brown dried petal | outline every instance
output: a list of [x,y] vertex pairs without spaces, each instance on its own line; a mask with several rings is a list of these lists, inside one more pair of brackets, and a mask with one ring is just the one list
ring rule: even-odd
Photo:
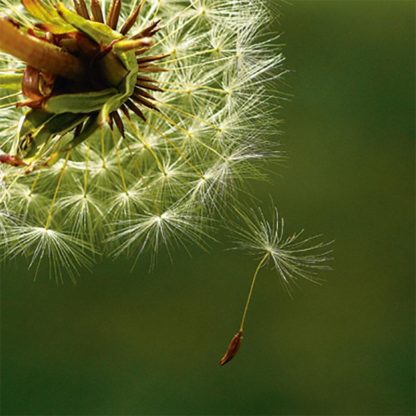
[[50,96],[53,90],[54,83],[55,77],[49,74],[44,73],[30,66],[27,66],[24,72],[22,83],[22,92],[24,96],[29,98],[35,100]]

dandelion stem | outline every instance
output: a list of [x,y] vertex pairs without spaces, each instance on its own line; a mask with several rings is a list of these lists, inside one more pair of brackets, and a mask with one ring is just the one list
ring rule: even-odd
[[41,71],[45,71],[51,74],[59,75],[65,78],[77,80],[86,76],[86,69],[81,60],[78,58],[49,43],[24,33],[5,18],[0,18],[0,49],[5,52],[19,59]]
[[251,286],[249,292],[244,309],[240,326],[240,332],[243,332],[246,318],[248,310],[250,304],[254,289],[258,274],[261,269],[262,268],[269,257],[269,253],[266,253],[261,260],[258,265],[255,271],[252,279]]

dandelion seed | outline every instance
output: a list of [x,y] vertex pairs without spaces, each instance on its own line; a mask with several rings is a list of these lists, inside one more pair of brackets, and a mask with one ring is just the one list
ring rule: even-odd
[[35,271],[35,276],[39,273],[40,267],[44,260],[48,263],[49,269],[49,276],[54,278],[57,282],[63,282],[63,271],[64,269],[73,281],[77,274],[78,268],[82,265],[86,267],[91,266],[91,254],[93,254],[92,248],[88,247],[84,241],[81,241],[70,235],[50,229],[51,228],[28,226],[12,226],[7,231],[6,238],[0,242],[0,248],[4,249],[6,247],[10,259],[22,256],[29,258],[29,269],[33,268]]
[[329,254],[333,251],[329,247],[333,242],[319,242],[320,236],[316,236],[308,238],[302,238],[303,231],[288,236],[284,235],[284,220],[280,217],[275,207],[272,220],[268,221],[260,208],[256,210],[251,210],[250,215],[238,210],[239,217],[244,225],[235,229],[237,248],[242,249],[260,259],[254,273],[242,316],[239,330],[232,340],[220,364],[223,365],[230,361],[238,352],[243,335],[248,311],[252,298],[259,273],[264,266],[271,264],[280,277],[281,282],[288,292],[291,285],[301,278],[317,283],[316,271],[321,270],[330,270],[328,263],[331,259]]

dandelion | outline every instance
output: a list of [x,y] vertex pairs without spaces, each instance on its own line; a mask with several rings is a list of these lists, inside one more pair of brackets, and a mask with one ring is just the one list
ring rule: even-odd
[[[74,279],[80,267],[90,267],[98,256],[132,255],[135,265],[143,253],[150,252],[152,260],[163,247],[171,254],[173,246],[185,246],[189,241],[204,248],[221,221],[226,221],[231,207],[237,207],[250,197],[245,187],[247,180],[263,180],[265,160],[279,160],[281,154],[274,139],[278,125],[275,115],[277,94],[275,84],[285,73],[277,35],[269,32],[268,27],[276,13],[269,10],[263,0],[34,0],[0,0],[0,260],[25,257],[36,275],[44,263],[48,264],[50,276],[62,283],[65,273]],[[245,227],[238,231],[242,248],[260,256],[239,330],[221,361],[225,363],[235,356],[241,344],[246,316],[258,273],[268,263],[273,264],[285,286],[301,277],[315,281],[314,272],[324,268],[326,254],[315,254],[325,246],[298,234],[288,238],[283,237],[283,222],[276,219],[272,226],[261,216],[251,219],[244,217]]]
[[279,122],[275,118],[276,81],[283,76],[283,57],[277,44],[278,36],[267,29],[276,11],[270,12],[263,0],[88,0],[0,0],[0,232],[0,259],[5,261],[25,257],[36,275],[44,262],[57,282],[63,282],[64,273],[74,280],[80,267],[90,267],[98,256],[132,255],[135,265],[143,253],[150,252],[153,264],[157,253],[164,247],[170,255],[173,246],[185,246],[190,241],[204,248],[220,220],[227,221],[228,206],[233,206],[242,219],[242,226],[237,227],[238,246],[258,258],[239,328],[219,364],[224,365],[237,354],[244,336],[244,326],[258,275],[267,264],[272,265],[286,290],[301,278],[317,282],[316,272],[325,269],[330,249],[317,238],[303,238],[302,232],[285,237],[283,224],[276,211],[272,223],[267,221],[261,210],[243,214],[241,196],[249,197],[243,185],[248,181],[264,179],[264,161],[282,157],[274,139]]
[[262,179],[261,166],[264,160],[278,158],[280,153],[267,142],[275,123],[269,116],[273,110],[269,85],[283,74],[283,58],[276,44],[276,35],[267,33],[267,27],[273,17],[262,0],[180,0],[90,1],[20,0],[0,0],[0,88],[0,151],[2,256],[6,261],[17,255],[27,257],[29,266],[38,269],[45,260],[56,279],[61,279],[64,269],[72,276],[83,265],[91,250],[98,255],[132,254],[135,259],[146,251],[154,255],[163,246],[169,248],[192,241],[204,246],[209,237],[216,211],[225,216],[227,201],[238,201],[238,194],[248,179]]
[[242,211],[237,212],[242,222],[242,226],[235,227],[236,247],[254,256],[259,260],[252,278],[251,284],[243,312],[239,329],[231,341],[226,352],[220,361],[220,365],[225,365],[235,356],[239,349],[244,335],[244,330],[248,311],[252,298],[258,275],[262,268],[270,263],[277,273],[284,288],[289,291],[292,284],[296,284],[299,279],[305,279],[315,283],[320,283],[316,272],[330,269],[327,263],[330,259],[332,242],[323,242],[320,235],[307,238],[303,238],[303,230],[286,237],[284,227],[284,219],[280,217],[275,207],[271,221],[267,220],[260,207],[256,210],[252,209],[248,214]]

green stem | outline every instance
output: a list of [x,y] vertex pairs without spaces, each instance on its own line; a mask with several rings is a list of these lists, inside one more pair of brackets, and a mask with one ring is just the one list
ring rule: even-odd
[[70,54],[65,52],[58,47],[21,31],[15,25],[5,18],[0,18],[0,50],[13,56],[24,62],[28,65],[45,72],[54,75],[58,75],[68,79],[78,80],[86,78],[86,68],[80,59]]

